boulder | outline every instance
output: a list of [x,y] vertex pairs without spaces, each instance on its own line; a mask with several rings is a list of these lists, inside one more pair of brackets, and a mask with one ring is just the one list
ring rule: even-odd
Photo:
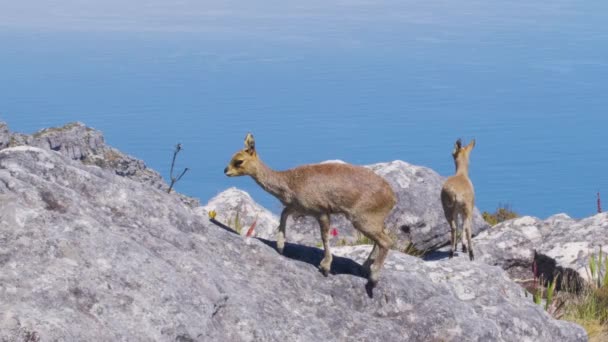
[[268,239],[274,238],[279,224],[278,217],[254,201],[248,193],[233,187],[222,192],[213,198],[204,206],[196,209],[203,217],[208,217],[210,211],[214,211],[217,213],[216,220],[221,223],[234,230],[239,226],[240,228],[240,235],[245,235],[250,227],[255,224],[252,236]]
[[543,275],[544,280],[552,280],[556,275],[560,275],[557,282],[560,287],[563,280],[568,282],[568,286],[575,290],[580,289],[582,285],[590,280],[589,266],[590,256],[598,257],[600,248],[608,252],[608,213],[602,213],[580,220],[575,220],[564,214],[555,215],[545,220],[527,216],[505,221],[479,234],[474,240],[473,244],[476,251],[476,257],[486,263],[499,266],[508,271],[516,278],[524,279],[535,276],[532,273],[533,265],[536,261],[537,276]]
[[283,257],[277,254],[271,241],[260,239],[247,239],[210,224],[203,210],[196,210],[166,192],[97,166],[84,164],[52,150],[26,146],[0,149],[0,340],[55,341],[293,341],[327,340],[406,341],[587,341],[587,335],[580,326],[551,318],[498,268],[457,258],[450,261],[429,262],[391,251],[387,265],[371,298],[366,294],[364,272],[358,262],[369,252],[363,248],[336,249],[331,276],[325,277],[316,269],[323,252],[316,248],[288,243]]
[[[102,133],[79,122],[74,122],[63,126],[43,129],[31,135],[16,133],[10,133],[6,124],[0,122],[0,149],[10,146],[33,146],[58,152],[74,160],[78,160],[86,164],[93,164],[103,168],[111,170],[118,175],[138,181],[159,189],[168,190],[168,186],[159,173],[147,167],[144,162],[126,154],[106,144]],[[176,195],[193,207],[197,207],[201,204],[196,199],[182,195]],[[5,139],[10,143],[4,144]]]
[[81,123],[75,122],[66,125],[62,127],[52,128],[47,128],[39,131],[33,134],[29,145],[35,146],[56,151],[66,155],[70,158],[76,160],[82,160],[100,155],[106,147],[102,133],[98,131],[88,127]]
[[[398,248],[405,248],[411,242],[415,248],[421,251],[430,251],[449,243],[450,233],[450,228],[444,216],[440,198],[441,187],[445,179],[429,168],[412,165],[402,161],[387,162],[367,166],[388,181],[395,192],[397,197],[397,203],[386,221],[386,225],[391,235],[395,238]],[[291,216],[287,223],[286,235],[288,241],[314,246],[321,242],[319,225],[313,217],[295,217]],[[338,242],[344,244],[353,244],[362,237],[353,227],[351,223],[342,215],[332,215],[331,224],[338,232]],[[221,200],[226,200],[227,205],[222,205],[223,210],[232,213],[243,207],[240,203],[249,202],[247,207],[256,208],[255,217],[261,209],[248,195],[230,190],[228,194],[219,196]],[[480,214],[478,208],[474,211],[473,236],[489,227]],[[265,232],[276,232],[277,224],[274,229],[264,228]],[[272,215],[271,211],[265,210],[264,216]],[[239,204],[239,208],[230,206],[229,203]],[[237,196],[240,198],[230,199],[228,195]],[[264,235],[263,237],[270,238],[274,236]],[[220,204],[215,200],[214,205]]]

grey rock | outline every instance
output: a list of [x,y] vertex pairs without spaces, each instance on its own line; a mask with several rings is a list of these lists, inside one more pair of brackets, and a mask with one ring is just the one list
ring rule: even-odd
[[[462,314],[463,317],[481,317],[489,323],[485,328],[491,332],[478,332],[486,340],[490,341],[505,340],[540,341],[546,339],[539,332],[538,325],[542,325],[546,313],[537,305],[530,305],[531,297],[526,295],[521,287],[511,280],[506,272],[500,268],[476,262],[470,262],[467,257],[425,262],[418,258],[414,258],[400,252],[391,252],[385,264],[385,269],[406,273],[412,277],[421,276],[430,279],[433,287],[443,286],[449,294],[444,297],[446,307],[457,309],[463,301],[469,306],[465,309],[472,312]],[[333,255],[350,258],[360,263],[364,262],[371,249],[370,245],[336,247],[332,251]],[[416,289],[417,284],[425,284],[425,281],[409,280],[409,290]],[[502,332],[498,334],[492,332],[495,328]],[[464,334],[462,340],[470,340]],[[456,326],[463,326],[460,321]],[[450,301],[454,297],[457,301]],[[472,327],[474,331],[479,327]]]
[[[404,238],[398,235],[400,241],[412,241],[418,250],[431,250],[439,246],[449,243],[450,229],[444,215],[440,197],[441,188],[446,178],[441,176],[430,168],[414,165],[401,161],[395,161],[390,163],[382,163],[369,166],[376,172],[388,180],[397,194],[398,201],[395,209],[389,218],[387,226],[398,234],[405,231]],[[472,234],[476,235],[483,230],[490,227],[483,219],[477,208],[475,207]]]
[[211,224],[202,210],[195,210],[166,192],[98,167],[71,160],[58,152],[34,147],[21,146],[0,150],[0,340],[83,341],[329,341],[361,340],[368,341],[587,341],[585,331],[577,325],[552,319],[498,268],[458,258],[448,261],[426,263],[419,259],[393,252],[372,299],[367,296],[364,286],[366,280],[360,265],[349,258],[360,260],[367,250],[337,250],[330,277],[322,277],[316,266],[322,257],[320,249],[287,243],[284,257],[277,254],[271,241],[241,237]]
[[608,251],[608,213],[602,213],[585,219],[575,220],[564,214],[555,215],[545,220],[527,216],[503,222],[480,234],[475,238],[473,244],[477,252],[476,257],[489,264],[497,265],[508,271],[516,278],[523,278],[532,276],[532,264],[536,261],[538,275],[542,274],[545,280],[551,280],[556,275],[561,275],[558,281],[567,280],[575,290],[589,280],[588,266],[590,255],[598,256],[600,247],[604,251]]
[[10,147],[26,145],[31,145],[32,141],[33,141],[32,136],[26,134],[10,132],[10,140],[9,145],[4,147]]
[[207,217],[210,211],[214,211],[217,213],[216,220],[234,229],[237,219],[243,227],[240,235],[245,235],[250,226],[255,223],[254,232],[252,236],[268,239],[274,239],[279,223],[277,216],[273,214],[265,208],[255,202],[248,193],[233,187],[222,192],[213,198],[204,206],[196,209],[202,217]]
[[[162,190],[168,190],[168,186],[159,173],[147,167],[144,162],[126,154],[106,144],[102,133],[79,122],[73,122],[60,127],[47,128],[30,135],[8,132],[7,124],[0,123],[0,149],[10,146],[19,146],[26,145],[56,151],[74,160],[78,160],[86,164],[93,164],[103,168],[111,170],[118,175],[132,179]],[[198,207],[200,204],[197,199],[178,194],[181,200],[193,207]],[[2,144],[4,134],[8,134],[10,143],[6,145]]]
[[[396,240],[397,246],[405,247],[411,242],[419,250],[432,250],[449,243],[450,231],[449,226],[444,216],[440,198],[440,191],[445,178],[429,168],[412,165],[402,161],[368,165],[371,169],[388,181],[397,195],[397,202],[386,223],[387,228]],[[288,220],[286,233],[288,241],[314,246],[321,241],[318,223],[311,217],[292,217]],[[338,230],[339,240],[347,244],[351,244],[361,237],[348,220],[342,215],[332,215],[331,225]],[[230,196],[219,196],[228,203],[238,204],[240,208],[244,207],[241,203],[248,202],[247,207],[256,208],[256,216],[259,211],[259,205],[255,204],[249,195],[236,193],[231,190],[230,194],[241,199],[229,199]],[[475,209],[473,232],[474,236],[489,227],[480,214],[478,209]],[[222,209],[229,212],[235,212],[238,208],[223,204]],[[266,209],[263,216],[274,216],[278,223],[278,218]],[[274,230],[264,227],[265,232],[276,231],[276,225]],[[217,199],[213,205],[218,205]],[[269,235],[262,237],[273,238]]]
[[8,147],[10,143],[10,138],[11,138],[10,134],[9,129],[6,123],[2,122],[0,122],[0,149]]
[[105,144],[105,141],[102,133],[79,122],[74,122],[61,127],[44,129],[32,135],[32,138],[28,145],[48,149],[59,152],[74,160],[79,160],[88,164],[94,164],[103,168],[111,169],[118,175],[131,178],[158,188],[163,189],[166,185],[160,174],[146,167],[144,162],[127,155]]
[[32,140],[30,145],[52,150],[57,151],[75,160],[83,160],[91,156],[97,156],[101,154],[105,148],[105,143],[102,133],[86,126],[81,123],[77,122],[68,124],[62,127],[44,129],[32,135]]

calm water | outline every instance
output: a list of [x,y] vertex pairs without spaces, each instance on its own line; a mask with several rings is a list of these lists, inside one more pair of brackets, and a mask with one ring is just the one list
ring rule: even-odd
[[608,209],[608,1],[469,1],[465,4],[446,1],[314,2],[298,5],[269,1],[261,4],[183,1],[166,8],[161,0],[124,5],[115,0],[93,5],[72,0],[46,8],[29,0],[12,3],[0,1],[0,117],[15,131],[28,132],[77,120],[104,131],[108,143],[141,159],[166,176],[174,143],[180,142],[186,147],[178,162],[193,169],[177,186],[178,191],[206,200],[231,185],[243,188],[272,210],[279,211],[279,203],[261,191],[249,178],[225,178],[222,171],[233,152],[241,147],[246,131],[254,132],[261,157],[271,166],[280,169],[333,158],[361,164],[399,159],[433,168],[445,176],[454,172],[451,151],[455,138],[477,138],[477,146],[472,155],[471,175],[477,190],[477,205],[483,210],[492,210],[500,203],[509,203],[517,212],[544,217],[563,211],[577,218],[595,213],[595,192],[602,191]]

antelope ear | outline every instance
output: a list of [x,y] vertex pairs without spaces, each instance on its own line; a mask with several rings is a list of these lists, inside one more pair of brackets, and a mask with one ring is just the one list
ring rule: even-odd
[[462,146],[462,142],[461,139],[459,139],[455,142],[454,147],[454,149],[452,153],[454,155],[456,155],[459,150],[460,150]]
[[244,141],[245,147],[245,151],[251,155],[253,155],[255,152],[255,141],[253,135],[250,133],[248,133],[245,139],[245,143]]
[[476,142],[474,138],[473,140],[471,140],[467,147],[470,151],[471,150],[475,147]]
[[455,143],[455,149],[460,149],[462,146],[462,140],[459,138]]

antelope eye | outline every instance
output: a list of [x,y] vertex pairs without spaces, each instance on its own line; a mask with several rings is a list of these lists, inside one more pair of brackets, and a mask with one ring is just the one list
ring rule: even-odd
[[237,167],[241,166],[243,162],[243,160],[237,160],[234,162],[234,166]]

